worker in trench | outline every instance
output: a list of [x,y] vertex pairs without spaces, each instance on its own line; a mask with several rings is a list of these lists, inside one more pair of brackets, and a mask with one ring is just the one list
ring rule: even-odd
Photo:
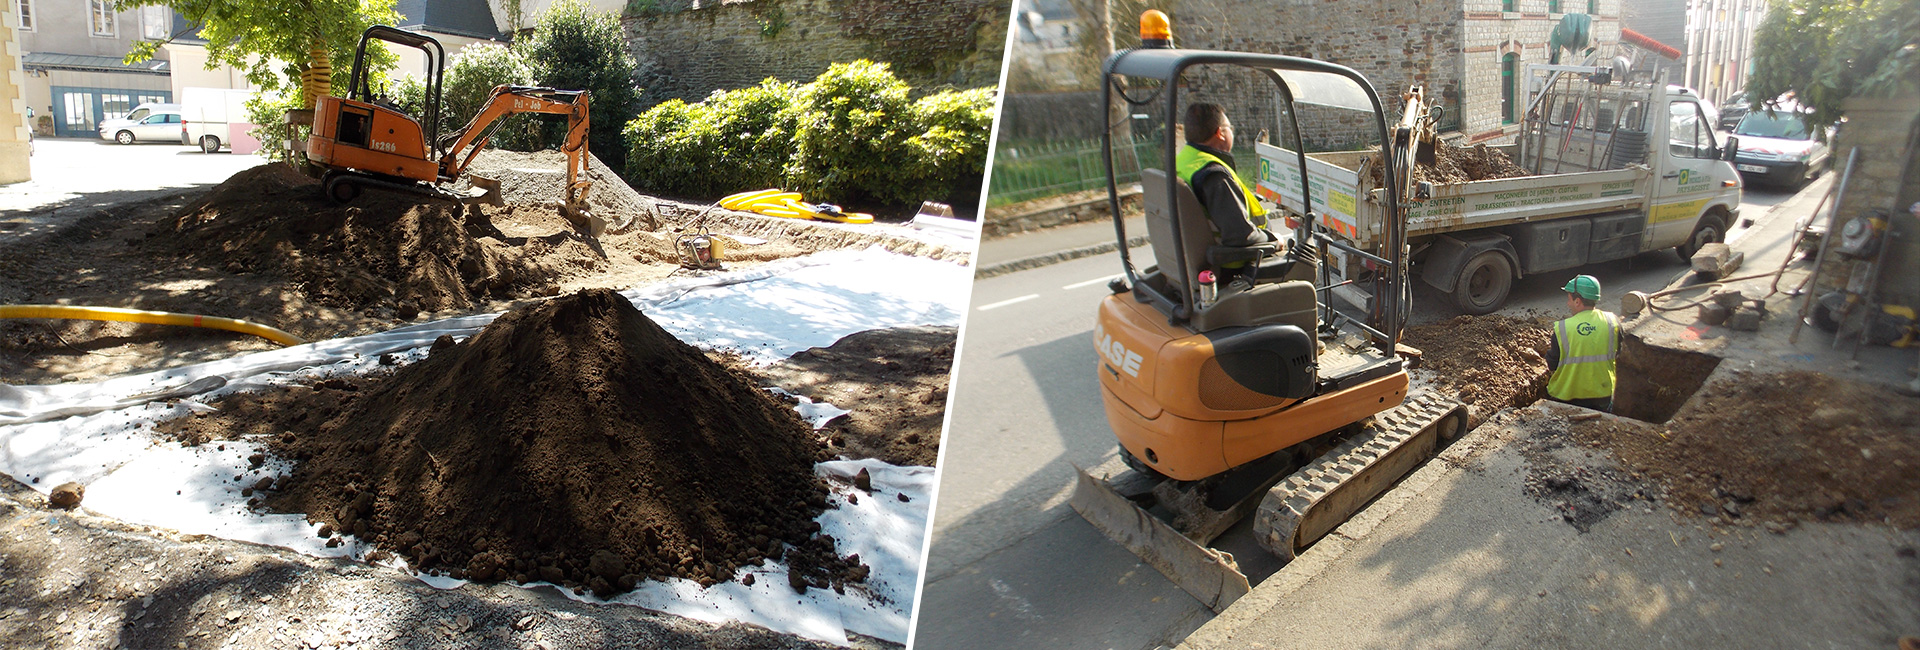
[[1564,287],[1572,317],[1553,323],[1550,346],[1543,355],[1549,370],[1548,395],[1551,399],[1604,412],[1611,412],[1616,381],[1616,360],[1620,346],[1619,316],[1596,307],[1601,295],[1600,282],[1592,276],[1583,274],[1573,278]]
[[[1235,172],[1231,153],[1235,132],[1222,106],[1210,103],[1196,103],[1189,106],[1183,121],[1185,145],[1179,150],[1175,161],[1179,177],[1193,190],[1219,235],[1219,244],[1226,246],[1246,246],[1277,241],[1277,237],[1267,230],[1267,211],[1248,186]],[[1228,291],[1250,289],[1258,269],[1245,262],[1229,262],[1222,265],[1223,275],[1232,276],[1226,281]]]

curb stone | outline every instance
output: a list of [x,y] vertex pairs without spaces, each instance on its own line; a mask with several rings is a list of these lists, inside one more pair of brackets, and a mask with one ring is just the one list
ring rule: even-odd
[[1383,522],[1441,480],[1464,470],[1467,461],[1477,455],[1478,443],[1501,427],[1493,426],[1491,416],[1488,422],[1449,444],[1446,449],[1343,524],[1279,570],[1179,643],[1177,650],[1221,650],[1246,647],[1245,643],[1235,643],[1233,637],[1248,623],[1260,619],[1288,597],[1332,568],[1363,539]]
[[[980,267],[974,276],[976,280],[984,279],[1015,272],[1032,269],[1090,256],[1102,254],[1117,250],[1118,246],[1113,242],[1105,242],[1098,244],[1070,249],[997,263]],[[1127,239],[1128,248],[1136,248],[1148,244],[1146,236],[1137,236]]]

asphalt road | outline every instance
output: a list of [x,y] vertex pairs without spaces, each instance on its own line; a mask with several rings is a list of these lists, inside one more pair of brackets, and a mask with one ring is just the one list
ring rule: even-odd
[[[917,648],[1149,648],[1176,643],[1211,618],[1212,613],[1123,548],[1107,540],[1066,506],[1075,465],[1091,468],[1115,454],[1093,373],[1097,361],[1090,343],[1093,313],[1108,280],[1120,271],[1116,252],[977,281],[952,402],[932,544],[913,645]],[[1599,277],[1610,296],[1629,290],[1656,291],[1687,269],[1671,251],[1659,251],[1579,270]],[[1557,313],[1565,307],[1559,290],[1569,274],[1563,272],[1518,280],[1504,314]],[[1279,568],[1276,562],[1252,544],[1244,522],[1222,542],[1256,582]],[[1457,316],[1446,297],[1420,284],[1415,290],[1415,323]],[[1749,188],[1742,205],[1743,218],[1762,219],[1770,207],[1794,196],[1792,191]],[[1136,265],[1150,259],[1150,248],[1133,249]],[[1830,176],[1801,191],[1823,193]],[[1736,223],[1729,236],[1739,238],[1747,230]],[[1774,215],[1789,222],[1800,215]]]
[[20,218],[26,215],[42,215],[65,208],[94,209],[129,200],[142,200],[180,189],[215,185],[240,171],[266,162],[260,155],[207,154],[194,147],[170,143],[123,145],[95,139],[39,138],[29,162],[32,180],[0,187],[0,218]]

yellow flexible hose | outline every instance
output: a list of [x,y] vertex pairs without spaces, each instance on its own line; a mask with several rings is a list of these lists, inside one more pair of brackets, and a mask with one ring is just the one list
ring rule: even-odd
[[36,318],[49,319],[74,319],[212,328],[256,336],[287,346],[304,344],[304,340],[282,330],[247,321],[218,317],[119,308],[58,305],[0,305],[0,319]]

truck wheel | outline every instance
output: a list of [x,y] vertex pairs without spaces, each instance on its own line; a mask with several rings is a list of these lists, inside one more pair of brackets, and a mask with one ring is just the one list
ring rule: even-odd
[[221,144],[218,136],[208,135],[200,137],[199,145],[202,151],[209,154],[216,153],[219,151]]
[[134,144],[135,140],[134,136],[130,131],[122,130],[117,133],[115,137],[116,142],[123,145],[129,145]]
[[1686,243],[1675,248],[1676,252],[1683,262],[1690,262],[1692,255],[1709,243],[1724,242],[1727,227],[1722,216],[1717,213],[1702,216]]
[[1485,315],[1502,307],[1512,287],[1513,275],[1512,265],[1502,253],[1491,249],[1475,255],[1463,268],[1457,280],[1453,295],[1454,302],[1461,311],[1470,315]]

